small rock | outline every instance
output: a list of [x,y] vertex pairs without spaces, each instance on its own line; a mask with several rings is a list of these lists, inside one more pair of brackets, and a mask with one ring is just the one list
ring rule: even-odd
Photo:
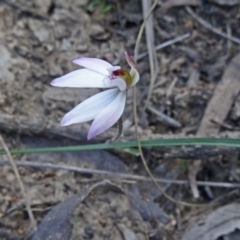
[[0,79],[0,83],[7,82],[13,82],[15,79],[15,77],[12,72],[9,71],[9,69],[11,65],[11,54],[7,48],[3,45],[0,45],[0,57],[1,55],[0,62],[0,73],[1,71]]
[[186,61],[184,57],[180,57],[176,59],[171,62],[169,69],[172,71],[178,71],[182,68],[181,67],[185,62]]
[[87,5],[89,1],[87,0],[73,0],[73,4],[80,7],[83,7]]
[[68,39],[65,38],[63,39],[62,40],[61,50],[64,51],[68,50],[71,46],[71,44]]
[[88,45],[86,44],[79,44],[78,46],[77,44],[76,50],[82,52],[86,52],[88,49]]
[[41,21],[30,19],[29,22],[29,26],[32,31],[34,35],[40,42],[44,42],[48,40],[49,40],[50,36],[50,32],[49,30]]
[[54,34],[57,39],[68,38],[69,38],[70,33],[69,29],[67,29],[66,25],[63,25],[58,23],[54,28]]
[[136,240],[138,239],[134,232],[128,228],[123,224],[117,224],[117,225],[123,236],[125,240]]
[[35,0],[35,4],[38,10],[39,11],[43,13],[48,13],[49,9],[50,9],[52,4],[52,0]]
[[93,36],[98,36],[105,33],[104,29],[103,28],[103,27],[98,24],[92,24],[92,25],[90,29],[90,35]]
[[13,182],[15,180],[15,176],[14,173],[10,173],[10,171],[6,176],[6,180],[9,182]]
[[54,46],[51,44],[46,44],[44,47],[47,52],[49,53],[53,51],[54,50]]

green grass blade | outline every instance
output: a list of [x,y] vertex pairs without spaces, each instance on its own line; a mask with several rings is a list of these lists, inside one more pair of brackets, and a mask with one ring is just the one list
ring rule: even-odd
[[[203,146],[226,147],[231,147],[240,148],[240,139],[220,138],[175,138],[173,139],[163,139],[147,140],[141,141],[142,147],[163,147],[186,146],[197,146],[195,145]],[[11,154],[20,154],[41,153],[66,152],[79,151],[92,150],[115,149],[132,148],[137,147],[137,141],[129,141],[127,142],[104,143],[98,144],[93,144],[61,147],[39,148],[22,149],[18,149],[10,150]],[[6,154],[4,151],[0,151],[0,155]]]

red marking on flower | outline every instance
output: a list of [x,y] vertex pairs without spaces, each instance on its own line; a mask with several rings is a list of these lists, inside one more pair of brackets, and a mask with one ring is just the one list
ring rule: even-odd
[[131,84],[132,79],[130,74],[127,70],[121,69],[119,69],[114,71],[113,70],[112,75],[114,78],[118,77],[122,79],[126,82],[127,86],[130,86]]
[[117,77],[115,76],[112,74],[109,76],[110,80],[113,80]]

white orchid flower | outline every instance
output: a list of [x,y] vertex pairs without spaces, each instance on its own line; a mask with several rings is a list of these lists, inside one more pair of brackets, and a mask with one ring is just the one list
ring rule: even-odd
[[114,125],[119,120],[123,113],[125,106],[127,89],[135,85],[139,79],[139,75],[136,64],[132,57],[126,52],[125,53],[126,59],[131,68],[130,72],[126,70],[122,69],[118,66],[113,66],[109,63],[103,60],[95,58],[81,58],[73,60],[72,62],[85,68],[83,69],[76,70],[58,78],[54,79],[51,83],[52,86],[60,87],[83,88],[111,88],[99,93],[89,98],[78,105],[64,116],[61,122],[61,126],[67,126],[69,125],[93,120],[93,121],[87,136],[88,140],[89,140],[105,131]]

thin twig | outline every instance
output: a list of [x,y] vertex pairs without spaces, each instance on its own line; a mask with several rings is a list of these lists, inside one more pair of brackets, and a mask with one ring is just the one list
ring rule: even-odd
[[236,37],[230,35],[221,31],[214,27],[209,23],[203,19],[198,16],[192,9],[191,7],[186,6],[185,8],[187,12],[203,26],[208,29],[217,34],[223,37],[232,41],[233,42],[240,44],[240,39]]
[[177,227],[178,231],[181,231],[182,229],[182,223],[181,216],[181,212],[179,208],[176,208],[176,214],[177,218],[176,216],[177,223]]
[[172,94],[175,86],[178,80],[178,79],[179,78],[175,77],[166,91],[166,95],[165,93],[166,97],[167,101],[168,100]]
[[169,126],[177,128],[181,128],[181,126],[182,126],[180,122],[169,116],[168,116],[165,114],[153,108],[154,107],[147,106],[147,108],[150,112],[154,114],[161,119],[162,122]]
[[[230,38],[232,35],[232,31],[229,21],[227,24],[227,34]],[[228,39],[227,46],[228,54],[230,54],[230,51],[232,47],[232,43],[231,40]]]
[[[25,161],[15,161],[15,165],[22,167],[30,167],[42,169],[47,169],[45,168],[59,170],[75,171],[73,172],[92,174],[107,176],[116,179],[120,179],[136,181],[144,181],[148,182],[153,180],[151,178],[139,175],[112,172],[103,170],[92,169],[88,168],[83,168],[61,164],[54,164],[46,162],[40,162],[42,163],[35,162],[29,161],[31,162]],[[199,186],[219,187],[226,188],[238,188],[240,187],[240,183],[215,182],[207,181],[209,182],[203,181],[198,181],[195,183]],[[155,178],[156,181],[160,183],[167,183],[181,185],[189,185],[189,181],[187,180],[175,180],[169,179]],[[0,161],[0,166],[8,165],[11,164],[7,161]]]
[[[149,57],[150,73],[151,76],[148,91],[147,97],[145,101],[144,108],[144,110],[149,103],[152,93],[155,81],[157,77],[158,73],[158,67],[156,51],[154,49],[154,39],[155,39],[154,35],[153,18],[152,14],[151,14],[148,19],[146,23],[145,32],[146,39],[148,52]],[[145,19],[146,18],[152,3],[152,0],[147,0],[149,1],[142,0],[143,15]]]
[[226,122],[221,122],[219,119],[215,118],[216,119],[211,119],[210,121],[215,124],[219,126],[220,127],[224,128],[228,130],[232,130],[239,131],[240,129],[239,127],[234,127],[229,124],[225,123]]
[[117,123],[118,132],[117,132],[116,136],[113,137],[110,142],[113,142],[117,140],[117,138],[118,140],[121,135],[122,135],[123,129],[123,117],[121,116]]
[[[133,90],[133,106],[134,116],[135,128],[135,132],[137,140],[138,147],[141,159],[145,169],[156,187],[162,195],[172,202],[176,204],[180,204],[185,206],[194,207],[205,207],[208,205],[204,204],[193,204],[176,200],[164,192],[157,182],[156,181],[149,168],[144,157],[141,145],[140,138],[138,130],[138,118],[137,111],[136,92],[136,88],[134,85]],[[155,0],[152,6],[149,11],[149,13],[142,24],[140,28],[136,42],[134,53],[134,58],[136,62],[137,62],[140,43],[147,20],[150,15],[157,5],[159,1],[160,0]]]
[[200,169],[200,162],[198,161],[196,161],[188,167],[188,175],[190,186],[190,188],[192,192],[193,197],[196,199],[198,199],[200,196],[199,190],[198,190],[196,182],[197,181],[196,178],[198,173]]
[[147,16],[144,20],[140,28],[136,41],[134,52],[134,58],[136,62],[138,58],[138,55],[140,43],[142,36],[144,30],[148,19],[150,16],[152,12],[155,8],[157,5],[159,1],[160,0],[155,0],[149,11],[148,15]]
[[[156,51],[164,48],[168,46],[172,45],[176,43],[184,40],[185,39],[190,37],[191,36],[190,33],[186,33],[186,34],[179,36],[173,39],[167,41],[159,45],[154,48]],[[143,58],[148,55],[148,51],[147,51],[145,52],[144,52],[138,55],[138,56],[137,60],[139,60]]]
[[0,133],[0,141],[5,151],[6,152],[9,159],[10,165],[11,165],[13,169],[19,184],[23,197],[25,201],[26,207],[30,221],[31,221],[31,225],[34,231],[37,227],[35,219],[32,211],[31,208],[29,197],[27,194],[24,186],[19,173],[16,165],[8,148]]

